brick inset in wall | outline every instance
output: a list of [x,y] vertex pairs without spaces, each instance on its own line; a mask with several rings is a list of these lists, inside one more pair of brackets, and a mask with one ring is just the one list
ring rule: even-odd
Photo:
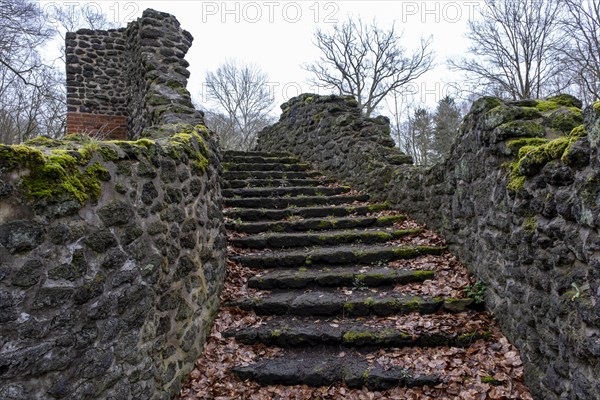
[[67,134],[80,133],[88,134],[103,139],[107,139],[126,140],[128,131],[127,124],[127,120],[125,116],[106,115],[100,114],[73,112],[67,113]]

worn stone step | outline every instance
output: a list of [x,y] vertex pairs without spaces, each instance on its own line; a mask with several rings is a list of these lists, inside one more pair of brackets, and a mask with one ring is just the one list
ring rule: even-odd
[[222,190],[223,197],[228,198],[239,198],[272,197],[295,196],[330,196],[342,194],[349,192],[352,188],[345,186],[340,186],[336,187],[295,187],[273,188],[249,188],[227,189]]
[[245,155],[226,155],[223,160],[224,162],[229,163],[240,163],[247,164],[251,163],[256,164],[271,164],[276,163],[287,164],[291,164],[300,162],[299,157],[295,156],[284,156],[262,155],[251,155],[247,154]]
[[312,196],[292,197],[270,198],[254,197],[256,198],[240,198],[242,199],[229,198],[223,199],[224,205],[230,207],[257,208],[273,208],[300,207],[316,205],[330,205],[349,204],[355,202],[363,202],[368,201],[369,195],[336,195],[334,196]]
[[310,169],[310,165],[307,163],[294,163],[290,164],[270,163],[227,163],[222,163],[223,170],[228,171],[296,171],[306,171]]
[[303,179],[316,177],[320,177],[322,175],[317,171],[223,171],[223,179],[228,180],[258,179]]
[[[289,348],[310,346],[333,345],[349,347],[433,347],[442,346],[467,347],[478,340],[491,338],[491,331],[470,331],[461,333],[440,331],[425,332],[416,334],[400,330],[390,324],[383,324],[374,320],[349,321],[344,320],[279,317],[274,317],[263,325],[222,333],[226,337],[233,337],[238,341],[248,345],[261,343],[270,346]],[[371,325],[364,324],[369,321]]]
[[247,366],[234,367],[233,371],[241,380],[249,379],[255,381],[261,385],[306,385],[316,387],[322,386],[326,387],[338,383],[343,383],[350,388],[360,388],[364,386],[373,391],[389,389],[398,386],[414,387],[427,385],[432,387],[442,382],[438,376],[430,375],[417,375],[407,368],[394,367],[386,369],[376,363],[370,363],[360,354],[345,354],[341,358],[338,350],[326,348],[313,348],[293,352],[288,350],[282,356],[271,359],[264,359]]
[[228,150],[223,152],[223,158],[234,157],[293,157],[294,155],[290,153],[286,152],[274,152],[252,151],[242,151]]
[[259,234],[232,239],[230,243],[237,247],[244,248],[263,249],[268,247],[277,248],[285,248],[302,247],[320,245],[328,246],[352,243],[372,244],[377,243],[382,243],[402,237],[422,233],[424,229],[395,230],[371,229],[361,230],[357,228],[350,230],[339,230],[320,232],[284,233]]
[[247,283],[249,287],[263,290],[286,289],[298,289],[317,286],[326,287],[341,287],[345,286],[363,289],[369,287],[410,283],[415,282],[422,282],[428,279],[434,279],[435,272],[427,270],[403,270],[384,267],[354,266],[339,268],[306,268],[275,270],[270,270],[250,278]]
[[231,256],[230,259],[244,266],[252,268],[286,268],[313,267],[329,265],[358,264],[374,264],[399,259],[407,259],[414,258],[424,255],[441,255],[447,247],[415,246],[338,246],[336,247],[319,247],[307,249],[290,251],[277,251],[259,254]]
[[[243,221],[261,221],[270,220],[274,221],[289,218],[306,218],[343,217],[351,215],[364,215],[369,213],[381,211],[386,209],[388,205],[380,203],[381,204],[375,204],[360,206],[333,206],[311,207],[301,207],[282,209],[246,209],[232,208],[224,210],[224,214],[231,219],[239,219]],[[273,229],[265,229],[260,231],[275,230]],[[290,231],[285,229],[277,231]],[[228,228],[235,228],[234,225]]]
[[305,187],[310,186],[319,186],[333,183],[336,181],[328,177],[321,179],[252,179],[223,181],[223,188],[228,189],[263,187],[286,187],[301,186]]
[[[400,315],[415,312],[422,314],[430,314],[444,310],[445,299],[441,297],[432,298],[400,294],[395,292],[382,292],[360,291],[356,290],[350,295],[340,290],[328,290],[323,289],[314,291],[294,290],[275,291],[262,297],[244,298],[228,302],[227,306],[235,306],[247,311],[253,311],[261,315],[293,315],[310,317],[341,315],[345,317],[351,317],[375,315],[379,316]],[[445,311],[455,311],[449,308]]]

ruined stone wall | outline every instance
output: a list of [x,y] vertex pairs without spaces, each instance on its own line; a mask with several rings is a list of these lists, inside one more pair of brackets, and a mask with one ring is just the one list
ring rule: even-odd
[[290,151],[335,176],[359,186],[377,199],[386,200],[442,233],[463,262],[487,285],[486,303],[505,333],[520,350],[526,373],[526,381],[537,399],[600,399],[600,231],[600,103],[589,107],[581,114],[581,103],[567,95],[550,99],[513,102],[484,97],[474,103],[448,159],[429,169],[405,164],[406,156],[393,149],[387,121],[383,118],[367,119],[361,117],[354,100],[346,97],[322,96],[304,94],[282,105],[283,112],[278,123],[262,131],[258,137],[258,150]]
[[72,135],[60,140],[37,138],[25,144],[12,146],[0,145],[0,399],[171,399],[193,367],[217,310],[225,272],[225,238],[221,211],[220,162],[216,139],[205,127],[180,124],[169,126],[178,132],[164,139],[134,141],[97,141],[85,136]]
[[145,10],[141,18],[128,24],[126,28],[108,31],[83,29],[66,35],[67,103],[67,133],[92,133],[113,138],[137,140],[141,137],[161,137],[160,126],[173,123],[201,123],[204,115],[194,109],[186,87],[189,76],[188,64],[184,57],[192,43],[194,37],[182,28],[174,16],[150,9]]

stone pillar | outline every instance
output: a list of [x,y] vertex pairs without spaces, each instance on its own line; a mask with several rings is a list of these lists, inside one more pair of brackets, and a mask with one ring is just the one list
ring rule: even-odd
[[66,34],[67,105],[67,133],[84,133],[102,138],[117,139],[137,139],[150,136],[154,137],[164,135],[164,124],[186,123],[195,125],[203,123],[203,114],[193,108],[190,95],[186,88],[190,74],[187,68],[189,64],[184,58],[193,41],[192,35],[181,28],[176,18],[169,14],[147,9],[139,19],[128,24],[126,28],[115,30],[94,30],[84,29]]

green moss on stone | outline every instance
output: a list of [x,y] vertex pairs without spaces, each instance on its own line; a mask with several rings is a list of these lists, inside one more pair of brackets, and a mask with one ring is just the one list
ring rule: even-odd
[[73,156],[66,154],[58,155],[54,155],[46,156],[43,163],[30,170],[30,174],[23,178],[23,186],[26,196],[37,199],[60,200],[66,196],[75,198],[80,204],[84,204],[88,199],[96,200],[99,197],[101,189],[101,180],[109,179],[110,175],[106,169],[98,164],[88,167],[81,173],[78,162]]
[[202,130],[207,128],[202,125],[195,127],[190,125],[183,128],[180,132],[173,135],[169,138],[165,147],[168,155],[173,159],[181,161],[185,155],[190,159],[193,166],[198,174],[202,174],[205,173],[208,167],[208,161],[207,157],[209,152],[207,147],[203,139],[197,130]]
[[563,109],[557,111],[549,116],[550,120],[548,125],[552,128],[567,134],[573,130],[576,127],[582,124],[583,120],[582,113],[580,109]]
[[271,336],[275,338],[280,337],[282,335],[282,331],[278,329],[276,329],[271,331]]
[[344,333],[343,337],[343,341],[347,343],[355,343],[362,340],[363,341],[366,339],[376,339],[377,337],[376,333],[370,332],[362,332],[352,331],[348,331]]
[[102,157],[105,162],[113,162],[119,159],[119,156],[115,146],[108,143],[101,143],[98,149],[98,152]]
[[537,219],[535,216],[531,216],[524,219],[523,228],[525,232],[530,234],[535,232],[537,228]]
[[528,120],[518,120],[505,123],[498,126],[498,138],[501,140],[505,138],[514,137],[528,137],[526,138],[540,137],[544,136],[545,132],[545,128],[537,122]]
[[534,137],[530,137],[526,138],[522,138],[516,139],[509,141],[506,145],[508,149],[509,149],[511,153],[515,153],[519,151],[522,147],[529,146],[538,146],[547,143],[549,139]]
[[433,279],[435,274],[434,271],[426,270],[416,270],[412,272],[412,274],[415,278],[425,280],[429,279]]
[[322,220],[317,224],[317,228],[322,229],[324,229],[335,226],[336,222],[336,220],[332,219],[330,220]]
[[404,306],[408,308],[410,310],[415,311],[420,309],[422,305],[422,300],[418,298],[412,298],[412,299],[404,303]]
[[517,159],[508,165],[509,171],[509,179],[507,187],[510,191],[517,192],[523,189],[526,180],[525,173],[534,173],[539,170],[550,161],[559,159],[564,161],[566,155],[570,149],[573,143],[586,134],[584,126],[580,125],[571,130],[566,136],[562,136],[551,141],[544,140],[520,139],[509,142],[507,145],[512,152],[518,148]]
[[25,142],[25,145],[31,146],[52,147],[57,147],[62,145],[65,143],[62,141],[57,139],[53,139],[48,137],[43,136],[39,136],[37,137],[29,140]]
[[377,218],[377,222],[381,224],[393,223],[399,221],[403,220],[404,217],[402,216],[393,215],[389,216],[382,216]]
[[0,170],[4,169],[9,171],[19,167],[31,169],[37,168],[45,163],[45,158],[40,150],[26,145],[6,145],[0,144]]

